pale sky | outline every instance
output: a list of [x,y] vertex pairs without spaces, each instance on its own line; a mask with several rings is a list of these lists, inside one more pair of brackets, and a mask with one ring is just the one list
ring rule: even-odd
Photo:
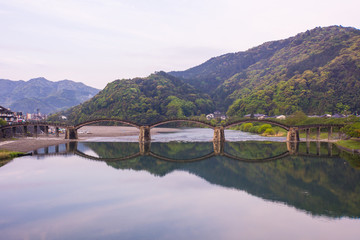
[[108,83],[116,79],[139,77],[145,77],[156,71],[184,70],[200,64],[213,57],[232,52],[244,51],[265,42],[287,38],[318,26],[342,25],[360,28],[360,0],[304,0],[300,1],[282,0],[147,0],[0,0],[0,79],[27,80],[37,77],[44,77],[52,81],[68,79],[83,83],[98,88],[103,88]]

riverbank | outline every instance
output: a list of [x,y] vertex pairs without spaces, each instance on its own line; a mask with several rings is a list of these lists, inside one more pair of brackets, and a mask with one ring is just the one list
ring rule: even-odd
[[[6,160],[21,156],[25,155],[24,154],[23,152],[16,152],[5,150],[0,150],[0,163],[2,160]],[[0,165],[1,167],[1,163]]]
[[[12,152],[17,152],[26,153],[37,149],[60,144],[66,143],[73,140],[64,139],[65,137],[63,133],[58,137],[51,135],[48,137],[41,135],[37,138],[31,137],[21,138],[7,139],[3,141],[0,141],[0,150],[4,150]],[[79,129],[78,133],[79,141],[88,141],[92,138],[101,137],[108,137],[131,136],[135,136],[139,135],[139,129],[132,127],[106,126],[87,126]],[[163,133],[177,132],[180,129],[172,128],[155,128],[150,131],[152,135]]]
[[348,140],[341,140],[336,142],[335,144],[340,148],[346,151],[360,154],[360,140],[354,139],[350,139]]

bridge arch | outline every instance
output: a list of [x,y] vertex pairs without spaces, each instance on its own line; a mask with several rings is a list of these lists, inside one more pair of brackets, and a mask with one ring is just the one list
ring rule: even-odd
[[131,121],[119,119],[113,118],[103,118],[99,119],[95,119],[84,122],[81,123],[74,126],[74,129],[77,130],[82,127],[85,126],[96,123],[103,122],[116,122],[132,126],[137,128],[140,129],[140,125],[137,124]]
[[290,130],[290,126],[289,126],[285,124],[279,123],[279,122],[267,119],[242,119],[240,120],[239,120],[225,124],[224,127],[225,129],[239,124],[246,123],[251,123],[255,122],[266,123],[280,127],[288,131]]
[[214,129],[216,127],[211,124],[207,122],[199,120],[191,119],[170,119],[168,120],[160,121],[156,123],[149,125],[150,128],[152,128],[165,124],[175,122],[189,122],[201,124],[210,128]]

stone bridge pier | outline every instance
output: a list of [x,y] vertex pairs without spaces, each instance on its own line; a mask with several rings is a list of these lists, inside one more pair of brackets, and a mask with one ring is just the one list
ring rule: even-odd
[[141,126],[140,129],[139,138],[139,142],[146,142],[151,141],[150,128],[150,126]]
[[298,142],[300,141],[299,134],[299,129],[296,127],[290,127],[288,132],[287,135],[287,141],[290,142]]
[[[73,127],[70,127],[66,129],[65,138],[66,139],[78,139],[78,136],[77,129]],[[58,131],[57,129],[57,133],[58,135]]]
[[218,126],[220,127],[216,127],[214,128],[214,132],[213,141],[216,142],[224,142],[225,140],[224,127],[222,126]]

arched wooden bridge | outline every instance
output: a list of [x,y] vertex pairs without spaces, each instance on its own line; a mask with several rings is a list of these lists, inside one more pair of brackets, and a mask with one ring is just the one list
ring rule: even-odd
[[67,125],[58,123],[46,122],[29,122],[0,126],[0,137],[13,137],[16,133],[17,129],[21,128],[25,137],[29,127],[34,127],[34,134],[37,135],[38,129],[42,128],[44,133],[48,135],[49,131],[49,127],[55,127],[57,137],[59,133],[59,128],[65,128],[66,130],[65,139],[78,139],[77,131],[82,127],[93,124],[103,122],[115,122],[135,127],[140,130],[139,137],[139,142],[144,142],[151,141],[151,137],[150,130],[155,127],[165,124],[177,122],[186,122],[199,124],[214,130],[214,134],[213,141],[221,142],[226,140],[224,130],[233,126],[245,123],[252,122],[268,123],[269,124],[280,127],[288,131],[287,137],[287,141],[292,142],[299,142],[299,131],[304,130],[306,133],[307,140],[309,141],[310,129],[317,129],[317,139],[319,139],[321,128],[327,128],[329,133],[329,139],[332,134],[333,128],[340,128],[345,125],[339,124],[316,124],[310,125],[290,126],[273,120],[265,119],[241,119],[226,123],[223,125],[215,126],[208,121],[204,121],[196,119],[186,118],[170,119],[147,125],[141,125],[131,121],[114,118],[102,118],[98,119],[95,119],[83,122],[76,125]]

